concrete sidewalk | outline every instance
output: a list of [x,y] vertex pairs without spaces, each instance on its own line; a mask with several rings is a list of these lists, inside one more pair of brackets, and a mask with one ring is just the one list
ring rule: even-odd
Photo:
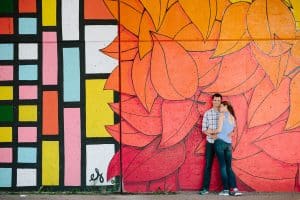
[[244,193],[243,196],[236,197],[228,196],[218,196],[217,193],[212,193],[208,195],[201,196],[194,192],[180,192],[182,193],[170,194],[139,194],[133,195],[125,194],[119,195],[113,194],[115,195],[87,194],[74,194],[70,195],[54,194],[55,195],[49,194],[22,194],[22,193],[11,195],[1,194],[0,197],[1,200],[19,200],[17,199],[26,200],[35,200],[39,199],[44,200],[125,200],[129,199],[132,200],[188,200],[192,199],[211,200],[218,200],[229,199],[233,198],[237,200],[239,199],[248,200],[300,200],[300,193],[260,193],[254,192],[248,193]]

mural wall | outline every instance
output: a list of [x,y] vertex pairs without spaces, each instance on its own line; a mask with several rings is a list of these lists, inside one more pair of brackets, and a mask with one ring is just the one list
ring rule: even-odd
[[[204,164],[205,138],[201,131],[202,115],[211,107],[211,94],[218,92],[231,102],[237,114],[237,127],[234,134],[233,151],[233,165],[240,189],[248,191],[300,191],[299,183],[300,95],[300,2],[296,0],[159,0],[151,1],[137,0],[2,0],[0,7],[0,179],[0,190],[37,190],[42,187],[57,189],[103,187],[116,191],[122,190],[132,192],[199,190],[202,184]],[[215,160],[212,173],[211,190],[221,190],[221,182],[217,160]]]

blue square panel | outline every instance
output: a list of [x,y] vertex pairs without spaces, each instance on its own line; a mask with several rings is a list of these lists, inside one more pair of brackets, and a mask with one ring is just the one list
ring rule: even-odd
[[12,169],[10,168],[0,168],[0,188],[3,187],[11,187],[12,185]]
[[0,45],[0,60],[13,60],[14,57],[13,44],[7,44],[3,43],[1,44]]
[[37,32],[37,19],[35,18],[19,18],[19,34],[36,34]]
[[37,70],[37,65],[20,65],[19,68],[19,80],[37,80],[38,73]]
[[32,147],[19,147],[18,150],[18,163],[36,163],[37,157],[37,152],[36,148]]

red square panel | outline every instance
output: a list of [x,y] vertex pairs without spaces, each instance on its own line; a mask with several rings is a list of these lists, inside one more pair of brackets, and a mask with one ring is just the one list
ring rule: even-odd
[[12,34],[14,33],[13,18],[11,17],[0,17],[0,34]]
[[36,13],[36,0],[19,0],[19,13]]
[[84,0],[84,18],[87,19],[91,19],[89,20],[96,19],[114,19],[114,18],[110,12],[107,8],[104,2],[104,0]]

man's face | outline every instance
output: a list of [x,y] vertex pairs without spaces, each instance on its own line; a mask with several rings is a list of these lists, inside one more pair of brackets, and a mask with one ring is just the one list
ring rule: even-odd
[[213,100],[213,107],[215,108],[219,108],[221,103],[221,97],[214,97]]

